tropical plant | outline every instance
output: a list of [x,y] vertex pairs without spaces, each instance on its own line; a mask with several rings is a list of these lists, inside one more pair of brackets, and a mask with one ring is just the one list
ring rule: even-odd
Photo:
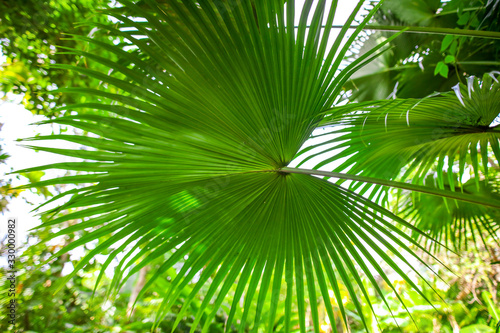
[[[437,91],[447,91],[460,82],[465,83],[467,77],[472,75],[480,77],[487,73],[498,69],[500,45],[496,40],[461,36],[452,33],[438,34],[441,29],[470,29],[476,32],[500,32],[500,13],[498,9],[499,1],[463,0],[440,1],[436,0],[388,0],[374,16],[372,25],[387,27],[410,25],[434,33],[406,33],[390,44],[392,48],[353,75],[344,87],[352,93],[350,100],[365,101],[382,99],[395,95],[400,98],[422,98]],[[389,37],[393,33],[379,29],[364,33],[359,39],[361,45],[356,45],[358,55],[362,54],[380,41]]]
[[[57,87],[72,86],[90,87],[98,85],[100,82],[88,77],[48,66],[52,64],[70,64],[75,65],[79,60],[86,61],[74,56],[55,51],[60,47],[86,48],[85,44],[73,39],[68,38],[68,34],[90,34],[86,26],[76,25],[82,21],[93,21],[97,23],[109,22],[107,16],[96,14],[96,8],[106,4],[107,0],[60,0],[56,1],[44,0],[5,0],[0,3],[0,51],[6,58],[0,69],[0,90],[4,94],[0,97],[4,100],[9,100],[8,92],[23,96],[23,103],[24,107],[34,113],[49,116],[57,115],[54,111],[54,105],[71,104],[80,102],[79,96],[58,93],[54,91]],[[96,33],[93,37],[105,40],[109,37]]]
[[[318,135],[333,137],[318,144],[307,147],[302,152],[315,151],[301,161],[300,165],[317,156],[333,151],[342,151],[329,158],[324,158],[315,168],[320,167],[340,158],[346,159],[332,171],[337,172],[346,171],[359,175],[386,179],[409,180],[413,183],[470,194],[485,199],[498,198],[496,186],[498,180],[497,169],[489,170],[500,164],[500,130],[495,122],[500,104],[500,83],[493,74],[488,73],[480,80],[470,76],[467,85],[461,84],[454,87],[454,92],[445,93],[422,99],[404,99],[373,101],[349,104],[333,109],[337,112],[320,123],[330,129]],[[403,201],[405,216],[413,215],[419,221],[416,225],[420,231],[430,231],[433,239],[447,242],[451,237],[456,250],[461,247],[470,228],[477,229],[476,236],[490,235],[498,240],[498,209],[479,206],[462,202],[425,196]],[[384,203],[389,202],[388,188],[359,182],[350,184],[351,189],[361,188],[360,193],[371,191],[369,197]],[[474,174],[467,183],[463,182],[466,166]],[[467,169],[467,178],[471,176]]]
[[[424,237],[429,236],[383,207],[354,191],[313,175],[341,178],[422,192],[500,209],[498,200],[398,181],[384,173],[379,179],[354,170],[344,173],[293,168],[289,166],[316,128],[344,122],[346,108],[332,108],[351,74],[377,56],[399,33],[394,35],[340,70],[341,63],[351,44],[381,5],[377,5],[362,21],[350,36],[346,35],[364,1],[359,2],[338,35],[334,38],[332,27],[337,1],[309,1],[298,11],[294,1],[178,1],[158,2],[147,0],[138,3],[122,0],[120,8],[106,11],[119,22],[112,26],[97,24],[99,28],[127,42],[127,48],[80,36],[74,38],[94,45],[94,50],[85,51],[76,49],[69,52],[110,68],[107,74],[87,67],[58,65],[54,67],[75,71],[103,82],[99,89],[65,88],[59,91],[87,96],[91,102],[62,106],[66,116],[44,122],[71,126],[93,135],[56,135],[35,137],[31,140],[62,140],[87,146],[84,150],[41,147],[37,149],[79,158],[83,161],[60,163],[22,171],[24,172],[58,168],[82,173],[40,182],[36,185],[83,184],[50,199],[47,203],[67,198],[59,207],[47,212],[55,215],[45,226],[56,225],[75,218],[81,221],[51,235],[48,239],[80,230],[91,230],[48,259],[53,259],[89,242],[99,242],[61,283],[61,287],[97,254],[105,251],[109,253],[98,282],[113,259],[120,256],[110,289],[116,292],[129,277],[155,260],[165,260],[146,284],[143,293],[179,261],[183,265],[169,284],[158,312],[159,321],[166,314],[188,284],[195,281],[176,320],[176,326],[202,289],[206,287],[191,330],[203,320],[203,331],[208,328],[235,283],[237,287],[229,301],[226,331],[236,324],[242,332],[251,321],[255,332],[262,324],[271,332],[280,321],[284,332],[292,330],[292,314],[298,309],[300,331],[306,332],[306,307],[310,312],[314,331],[321,331],[317,303],[323,301],[330,323],[347,319],[340,283],[344,285],[364,328],[369,331],[365,310],[373,311],[365,282],[375,289],[390,313],[390,307],[374,275],[386,282],[398,300],[403,301],[379,263],[380,258],[425,300],[429,299],[406,272],[407,268],[425,281],[415,262],[433,270],[414,249],[419,249],[434,258],[420,243],[398,227],[403,226]],[[80,109],[98,109],[96,114],[73,112]],[[284,317],[277,319],[277,309],[284,307]],[[236,311],[244,313],[238,323],[234,320]],[[300,12],[299,25],[295,28],[295,13]],[[120,89],[119,93],[106,90],[108,85]],[[114,55],[106,58],[100,54],[101,49]],[[494,135],[490,142],[492,148],[499,141]],[[66,209],[73,212],[60,216],[55,214]],[[477,158],[477,151],[470,147],[472,159]],[[399,132],[387,138],[399,140]],[[373,132],[373,141],[379,140],[378,132]]]
[[[149,333],[154,323],[154,312],[171,278],[175,276],[175,268],[155,281],[155,285],[137,301],[134,313],[127,313],[127,302],[132,290],[132,283],[128,283],[120,292],[120,295],[111,302],[106,296],[106,288],[112,280],[104,276],[102,288],[96,289],[94,283],[101,270],[104,256],[93,260],[83,269],[76,273],[72,279],[62,287],[58,286],[58,281],[66,275],[70,266],[78,264],[79,253],[67,253],[59,257],[49,265],[39,267],[40,263],[79,236],[79,232],[67,235],[64,239],[48,243],[38,241],[47,237],[54,229],[49,227],[39,229],[29,234],[29,244],[22,244],[18,249],[17,272],[16,276],[17,284],[16,289],[17,315],[14,325],[5,310],[0,313],[0,331],[5,332],[58,333],[109,333],[114,332]],[[170,312],[158,325],[160,332],[170,332],[176,320],[182,301],[178,300]],[[181,320],[175,331],[179,333],[190,329],[193,317],[189,316]],[[224,319],[218,315],[210,327],[210,332],[221,332]],[[1,299],[8,299],[10,281],[5,279],[0,294]],[[0,267],[1,276],[10,276],[9,268]],[[163,263],[161,258],[150,264],[152,268],[157,268]],[[181,293],[182,297],[187,297],[192,286],[188,286]],[[84,251],[90,251],[93,244],[87,244]],[[200,304],[199,299],[193,303]]]
[[[470,250],[468,244],[472,244],[476,247],[482,247],[494,249],[498,244],[498,238],[500,225],[498,224],[500,211],[496,209],[430,196],[404,196],[399,204],[401,213],[405,219],[413,220],[415,225],[418,229],[426,232],[434,239],[439,241],[452,248],[457,252]],[[499,199],[499,194],[494,186],[498,183],[498,175],[490,180],[481,180],[478,188],[473,178],[463,184],[460,189],[467,193]],[[431,174],[425,183],[430,186],[437,187],[437,181]],[[430,242],[426,239],[422,239],[428,248],[433,248],[437,250],[437,243]],[[449,189],[447,178],[443,178],[444,186]],[[414,237],[421,238],[416,233]]]

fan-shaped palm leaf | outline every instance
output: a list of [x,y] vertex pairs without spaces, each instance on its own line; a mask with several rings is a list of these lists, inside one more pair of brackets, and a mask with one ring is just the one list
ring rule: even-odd
[[[417,228],[427,233],[434,239],[448,246],[453,247],[456,251],[468,249],[468,244],[471,239],[475,247],[483,246],[488,247],[490,237],[499,244],[500,210],[468,203],[439,198],[434,196],[414,195],[405,195],[399,202],[400,212],[404,218],[413,220]],[[488,181],[484,180],[480,181],[479,191],[473,178],[465,183],[460,190],[480,197],[500,199],[497,189],[494,185],[498,183],[498,175]],[[436,243],[431,243],[420,235],[415,233],[414,237],[421,240],[428,247],[437,250]],[[425,181],[426,185],[436,187],[436,179],[430,174]],[[444,177],[444,184],[449,189],[448,177]]]
[[[492,123],[499,114],[500,98],[500,84],[493,74],[486,74],[482,80],[470,77],[466,85],[462,84],[456,86],[453,92],[435,95],[422,100],[414,99],[400,99],[348,104],[328,111],[332,115],[321,122],[321,126],[333,126],[321,136],[331,135],[335,137],[304,149],[298,155],[311,151],[315,153],[303,158],[299,166],[318,155],[337,150],[343,151],[330,158],[322,160],[315,168],[319,168],[343,156],[346,160],[335,168],[334,172],[349,170],[349,173],[385,179],[411,179],[413,183],[422,183],[433,167],[437,167],[438,187],[444,189],[443,174],[447,170],[449,186],[453,191],[457,185],[457,181],[453,177],[453,168],[457,169],[460,181],[464,174],[466,165],[470,165],[474,171],[476,182],[479,186],[481,170],[486,178],[488,174],[488,154],[493,154],[500,162],[500,150],[499,145],[500,129]],[[372,196],[378,195],[383,197],[384,191],[372,191]],[[363,185],[359,182],[352,184],[353,188]],[[364,186],[363,192],[368,190],[369,186]]]
[[[47,151],[80,158],[81,162],[62,163],[41,167],[82,171],[86,173],[45,181],[41,184],[78,183],[87,186],[69,191],[52,199],[69,198],[59,209],[75,209],[72,213],[55,218],[45,225],[54,225],[70,219],[83,219],[80,223],[54,234],[59,235],[89,228],[94,229],[61,251],[58,255],[111,233],[75,267],[79,269],[104,250],[113,249],[103,271],[119,253],[125,252],[114,277],[113,286],[117,291],[126,279],[153,260],[164,257],[166,261],[149,281],[146,288],[176,263],[185,259],[185,263],[171,283],[159,312],[160,319],[186,285],[199,275],[192,292],[184,302],[185,310],[204,284],[211,283],[197,314],[194,330],[203,313],[207,315],[205,323],[210,323],[232,284],[237,283],[227,324],[231,327],[240,299],[244,297],[241,330],[251,320],[256,331],[262,319],[262,302],[269,299],[271,307],[265,324],[272,331],[281,292],[285,293],[285,327],[288,332],[293,304],[297,304],[302,332],[306,329],[304,309],[310,303],[315,332],[320,330],[316,303],[321,297],[326,304],[330,321],[335,322],[329,295],[332,289],[343,318],[345,313],[338,287],[339,279],[346,286],[357,310],[363,318],[356,290],[367,296],[360,277],[363,273],[379,292],[372,270],[392,286],[376,258],[381,258],[415,288],[419,289],[395,260],[409,264],[409,258],[426,265],[408,246],[422,247],[390,222],[388,218],[418,232],[403,220],[358,194],[311,175],[294,174],[285,169],[336,99],[345,81],[354,70],[370,59],[383,45],[353,62],[339,74],[338,68],[351,42],[370,18],[370,13],[344,45],[342,40],[362,1],[357,6],[331,48],[327,47],[337,1],[306,1],[301,11],[299,28],[293,29],[296,8],[294,1],[210,1],[205,0],[159,3],[149,0],[142,6],[123,0],[124,4],[135,18],[110,11],[119,21],[117,27],[100,27],[124,39],[146,56],[88,39],[96,48],[93,52],[72,51],[111,68],[110,75],[82,67],[70,68],[119,88],[120,94],[107,92],[104,88],[92,90],[69,88],[62,91],[98,98],[100,102],[66,106],[65,110],[96,109],[109,113],[68,115],[48,122],[68,125],[95,134],[91,136],[55,135],[47,137],[85,145],[93,150],[38,148]],[[102,47],[116,55],[116,59],[101,58],[97,52]],[[256,307],[254,319],[246,317],[251,307]],[[325,30],[319,29],[325,16],[327,21]],[[310,29],[305,29],[310,17]]]

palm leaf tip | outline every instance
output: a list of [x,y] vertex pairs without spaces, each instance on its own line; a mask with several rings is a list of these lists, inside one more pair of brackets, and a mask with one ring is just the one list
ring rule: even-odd
[[[306,1],[297,33],[294,28],[294,1],[232,1],[134,2],[122,0],[123,6],[109,11],[118,21],[117,27],[100,26],[135,48],[128,50],[84,37],[95,49],[88,52],[73,50],[112,70],[110,76],[81,66],[72,69],[108,84],[108,89],[65,88],[65,93],[85,93],[91,102],[64,107],[68,110],[87,110],[49,121],[95,134],[88,137],[75,135],[49,136],[84,145],[92,150],[42,148],[47,151],[78,158],[84,161],[46,166],[84,172],[84,174],[50,180],[44,184],[73,183],[91,183],[82,190],[66,192],[72,197],[61,208],[72,212],[46,223],[50,225],[73,219],[83,220],[62,232],[75,232],[93,228],[58,254],[98,239],[98,244],[65,280],[69,279],[98,253],[112,248],[105,266],[123,252],[111,284],[112,292],[117,292],[126,280],[143,267],[162,262],[143,290],[153,287],[167,272],[173,276],[157,315],[160,320],[178,300],[187,285],[194,287],[184,298],[183,311],[204,291],[206,296],[199,305],[196,322],[206,329],[229,292],[233,292],[227,327],[234,323],[235,310],[242,307],[241,330],[247,325],[274,327],[278,306],[284,305],[287,330],[290,326],[293,307],[299,309],[299,327],[306,330],[304,310],[309,304],[315,330],[319,331],[319,315],[313,305],[321,298],[331,303],[329,290],[333,291],[342,318],[347,317],[338,283],[344,284],[356,311],[364,318],[359,293],[370,300],[360,275],[365,275],[376,289],[373,269],[390,285],[389,280],[375,258],[381,258],[415,289],[419,289],[386,251],[409,266],[409,256],[424,264],[407,244],[420,245],[386,220],[404,221],[356,193],[310,175],[292,174],[283,171],[332,105],[345,80],[366,58],[349,67],[339,78],[333,78],[348,47],[340,45],[344,34],[339,35],[332,49],[327,48],[329,27],[319,34],[323,16],[333,22],[334,5],[326,12],[326,1]],[[104,59],[96,52],[101,47],[113,53],[115,59]],[[270,301],[269,316],[265,319],[263,305]],[[328,315],[332,323],[337,320],[330,305]],[[180,261],[184,265],[174,273],[171,269]],[[305,25],[309,16],[312,20],[308,34]],[[353,12],[347,26],[356,18]],[[281,292],[287,296],[279,302]]]

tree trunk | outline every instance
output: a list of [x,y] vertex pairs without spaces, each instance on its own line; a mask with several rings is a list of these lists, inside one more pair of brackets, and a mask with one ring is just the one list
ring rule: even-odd
[[139,272],[139,276],[135,285],[131,293],[127,308],[127,315],[130,319],[133,315],[135,311],[135,307],[134,309],[133,306],[140,292],[144,286],[146,282],[146,278],[148,270],[148,266],[144,266],[146,267],[141,268]]

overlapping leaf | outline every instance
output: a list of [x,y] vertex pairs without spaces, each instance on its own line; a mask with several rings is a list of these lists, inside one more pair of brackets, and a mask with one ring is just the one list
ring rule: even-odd
[[[349,173],[385,179],[402,180],[410,179],[414,183],[422,184],[427,175],[437,170],[437,182],[439,188],[444,188],[443,174],[447,171],[449,187],[453,190],[459,185],[468,165],[474,172],[477,185],[482,177],[488,177],[489,155],[495,155],[498,164],[500,160],[500,129],[492,123],[499,114],[500,98],[500,84],[493,74],[487,74],[480,80],[471,76],[466,84],[457,85],[454,92],[435,95],[421,100],[413,99],[400,99],[350,104],[330,110],[330,115],[320,125],[332,127],[323,136],[332,135],[333,138],[306,148],[298,155],[311,151],[315,152],[303,159],[302,163],[327,152],[339,149],[343,151],[330,158],[322,160],[315,168],[319,168],[342,157],[347,159],[332,171],[338,172],[348,170]],[[384,200],[388,198],[379,186],[377,191],[372,191],[372,197],[379,196]],[[452,175],[455,170],[459,176],[458,182]],[[351,185],[355,188],[364,185],[358,182]],[[362,191],[367,191],[370,187],[365,185]]]
[[[403,217],[413,221],[415,226],[420,230],[425,232],[433,238],[458,251],[467,250],[470,243],[479,248],[484,247],[488,248],[491,239],[498,244],[500,232],[500,210],[473,204],[429,196],[417,195],[407,195],[400,199],[399,208]],[[461,186],[460,191],[485,198],[500,198],[497,190],[498,175],[488,181],[482,180],[478,189],[473,178]],[[414,237],[421,240],[426,247],[438,250],[435,243],[428,242],[428,239],[422,238],[420,234],[414,233]],[[426,180],[426,185],[436,187],[436,181],[431,174]],[[446,176],[444,182],[445,187],[450,188]]]

